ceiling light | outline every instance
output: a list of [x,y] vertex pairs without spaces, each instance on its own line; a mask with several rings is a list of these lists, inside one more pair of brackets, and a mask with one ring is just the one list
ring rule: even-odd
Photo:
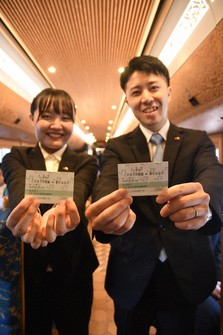
[[49,72],[51,73],[55,73],[56,72],[56,68],[52,66],[51,65],[48,69]]
[[83,124],[86,124],[86,120],[81,120],[82,125]]
[[109,124],[113,124],[113,120],[109,120],[108,122]]
[[117,106],[116,105],[112,105],[111,108],[112,110],[116,110],[117,108]]
[[91,128],[89,126],[85,126],[85,129],[88,130]]
[[123,73],[125,69],[124,67],[120,67],[118,70],[119,73]]
[[178,22],[167,41],[158,58],[162,60],[167,67],[168,67],[179,52],[187,40],[198,25],[208,10],[209,6],[205,0],[191,0],[187,6],[181,17]]

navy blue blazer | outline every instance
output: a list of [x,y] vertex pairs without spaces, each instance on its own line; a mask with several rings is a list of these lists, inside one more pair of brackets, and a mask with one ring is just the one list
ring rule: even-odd
[[[29,244],[25,244],[25,272],[26,278],[37,282],[41,281],[46,270],[47,265],[50,264],[58,276],[64,281],[79,280],[90,275],[98,267],[98,261],[88,232],[86,219],[84,214],[86,201],[90,195],[97,173],[97,163],[95,157],[85,154],[76,154],[72,149],[67,148],[63,154],[59,166],[59,171],[69,171],[75,173],[74,190],[74,199],[81,217],[81,222],[75,230],[57,238],[55,242],[50,244],[46,247],[41,247],[35,251]],[[34,170],[46,170],[45,161],[38,145],[35,147],[13,147],[10,153],[4,156],[2,167],[6,184],[7,184],[9,192],[9,199],[10,209],[12,209],[24,198],[25,182],[25,173],[27,169]],[[52,205],[41,204],[40,209],[42,214],[49,209]]]
[[[111,242],[111,249],[109,259],[105,286],[110,296],[123,307],[133,307],[140,299],[151,277],[161,249],[164,245],[172,269],[178,284],[188,300],[193,303],[197,303],[209,296],[216,284],[216,268],[213,255],[207,235],[217,233],[221,228],[222,223],[223,195],[223,166],[219,164],[215,154],[215,147],[205,132],[180,128],[171,123],[167,138],[164,155],[164,161],[169,161],[169,186],[190,182],[200,182],[205,190],[210,196],[210,203],[213,213],[213,219],[197,231],[184,231],[176,228],[173,222],[166,218],[161,218],[160,213],[161,206],[156,203],[154,196],[144,196],[134,197],[131,207],[136,215],[136,222],[130,231],[121,236],[108,235],[95,231],[96,239],[103,243]],[[147,162],[151,161],[146,139],[138,126],[136,129],[129,133],[119,137],[111,139],[108,143],[102,159],[102,169],[93,191],[93,201],[97,200],[118,188],[117,163],[126,163]]]

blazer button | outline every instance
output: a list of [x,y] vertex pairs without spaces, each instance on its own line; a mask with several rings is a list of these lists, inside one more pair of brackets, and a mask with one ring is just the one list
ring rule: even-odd
[[161,224],[160,225],[160,230],[165,231],[166,231],[166,229],[165,225]]

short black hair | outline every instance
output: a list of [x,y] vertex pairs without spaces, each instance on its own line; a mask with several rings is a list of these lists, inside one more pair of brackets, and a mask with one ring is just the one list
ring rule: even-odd
[[131,75],[136,71],[144,72],[149,74],[150,73],[163,76],[166,79],[168,87],[170,85],[170,81],[169,72],[166,66],[156,57],[148,55],[141,55],[143,56],[134,57],[125,68],[124,72],[121,74],[120,79],[120,83],[121,87],[125,92],[126,86],[126,85]]
[[74,116],[76,113],[75,103],[71,97],[66,91],[59,89],[49,88],[45,88],[47,89],[42,90],[33,100],[30,107],[30,111],[33,116],[36,109],[40,110],[39,111],[39,116],[44,112],[51,108],[53,108],[54,112],[58,114],[65,113],[63,114],[68,114],[71,118],[74,123]]

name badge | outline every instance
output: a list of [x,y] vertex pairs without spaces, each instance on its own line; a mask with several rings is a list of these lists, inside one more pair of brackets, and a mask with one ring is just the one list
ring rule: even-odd
[[69,197],[73,198],[74,180],[74,172],[52,172],[36,170],[26,170],[25,189],[25,196],[32,195],[36,197],[41,203],[54,204],[58,203],[60,200],[65,199]]
[[155,162],[118,164],[118,178],[119,188],[124,188],[128,190],[131,196],[147,196],[158,195],[163,189],[168,187],[168,162]]

